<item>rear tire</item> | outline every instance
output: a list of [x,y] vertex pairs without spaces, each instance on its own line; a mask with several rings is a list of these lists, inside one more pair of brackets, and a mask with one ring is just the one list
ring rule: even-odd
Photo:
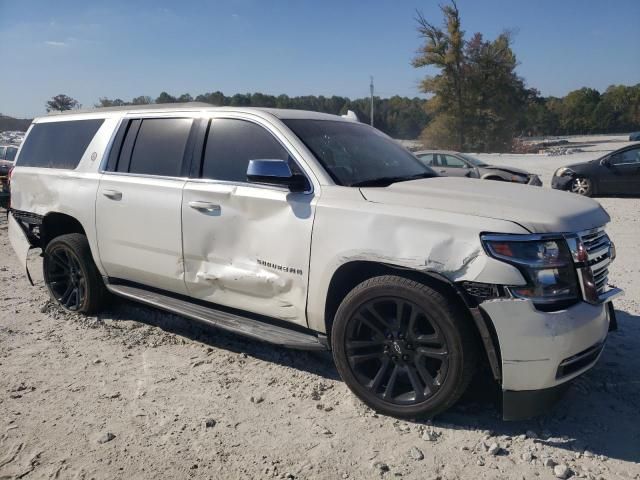
[[55,301],[65,309],[76,313],[89,314],[99,311],[105,304],[108,294],[101,276],[94,262],[86,236],[76,233],[72,233],[57,237],[50,241],[44,252],[43,267],[44,278],[51,297]]
[[354,288],[343,300],[337,311],[332,329],[332,345],[334,360],[341,377],[356,396],[373,409],[384,414],[402,418],[432,417],[450,408],[465,391],[475,371],[477,352],[476,338],[468,320],[456,304],[437,291],[425,285],[402,277],[388,275],[369,279]]

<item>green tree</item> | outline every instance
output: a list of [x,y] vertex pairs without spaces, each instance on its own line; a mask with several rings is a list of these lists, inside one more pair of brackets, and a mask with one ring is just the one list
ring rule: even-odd
[[510,148],[527,95],[523,80],[515,73],[517,59],[511,47],[512,38],[509,32],[502,33],[494,41],[485,40],[481,33],[476,33],[467,41],[461,26],[461,17],[456,4],[453,0],[450,5],[440,6],[445,21],[442,28],[430,23],[419,11],[416,18],[419,34],[424,42],[412,64],[417,68],[430,66],[440,70],[436,75],[426,77],[421,84],[422,91],[432,96],[426,104],[427,112],[436,117],[423,132],[423,137],[431,146],[455,148],[460,149],[504,151]]
[[444,30],[429,22],[421,12],[417,12],[418,31],[424,42],[412,63],[414,67],[419,68],[427,66],[433,66],[440,69],[440,73],[434,76],[428,76],[421,82],[421,90],[425,93],[440,97],[431,103],[429,110],[434,113],[445,115],[446,123],[454,123],[457,136],[457,143],[458,149],[463,149],[465,142],[465,105],[464,97],[465,89],[464,85],[466,68],[464,56],[464,33],[461,29],[461,19],[456,3],[452,0],[451,5],[444,5],[440,7],[444,17]]
[[81,108],[81,106],[78,101],[64,94],[60,94],[55,96],[50,100],[46,102],[46,112],[57,111],[64,111]]
[[160,95],[155,99],[155,103],[159,104],[172,103],[176,103],[177,101],[176,97],[173,96],[168,94],[168,93],[164,91],[160,93]]
[[133,98],[131,102],[132,105],[144,105],[151,104],[153,103],[153,99],[149,96],[139,96],[134,98]]
[[114,99],[110,99],[106,97],[100,97],[98,103],[94,104],[95,107],[100,108],[106,107],[123,106],[129,104],[118,98]]

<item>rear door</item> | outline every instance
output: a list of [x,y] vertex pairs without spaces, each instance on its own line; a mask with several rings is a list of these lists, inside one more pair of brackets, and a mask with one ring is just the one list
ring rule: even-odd
[[185,166],[190,155],[188,147],[194,119],[189,116],[175,116],[168,117],[126,118],[118,131],[104,174],[101,178],[96,201],[96,225],[99,251],[102,264],[108,276],[178,293],[186,294],[182,256],[181,213],[182,189],[186,181]]
[[207,127],[203,140],[202,165],[197,165],[190,180],[185,184],[182,208],[185,278],[189,294],[198,299],[300,324],[306,325],[306,304],[312,227],[314,217],[316,198],[312,188],[307,192],[293,193],[283,187],[248,183],[246,175],[249,160],[266,159],[288,160],[292,170],[303,173],[282,131],[262,119],[249,115],[229,115],[215,116]]

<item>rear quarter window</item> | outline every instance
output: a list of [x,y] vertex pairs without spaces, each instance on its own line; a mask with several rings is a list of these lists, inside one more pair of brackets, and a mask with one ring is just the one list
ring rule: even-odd
[[104,121],[103,119],[67,121],[35,124],[25,140],[16,166],[64,169],[75,169],[78,165],[89,144]]

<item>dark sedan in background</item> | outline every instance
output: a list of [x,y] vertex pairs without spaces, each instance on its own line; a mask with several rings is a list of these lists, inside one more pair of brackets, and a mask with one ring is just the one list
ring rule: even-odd
[[640,196],[640,145],[636,144],[622,148],[597,159],[587,162],[575,164],[560,168],[555,172],[552,181],[552,187],[586,196],[611,194],[616,195],[629,195]]
[[419,159],[438,173],[443,176],[454,176],[481,179],[503,181],[525,184],[536,186],[542,186],[542,182],[538,175],[529,173],[521,169],[509,167],[500,167],[490,165],[468,154],[448,151],[423,150],[414,153]]
[[0,145],[0,207],[7,208],[9,201],[10,194],[8,177],[10,169],[14,166],[15,157],[18,150],[18,146],[8,145]]

